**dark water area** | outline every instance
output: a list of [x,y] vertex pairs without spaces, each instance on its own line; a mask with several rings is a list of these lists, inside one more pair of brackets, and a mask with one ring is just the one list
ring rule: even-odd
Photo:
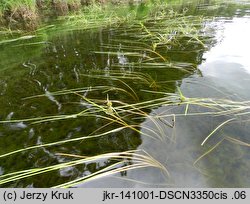
[[[142,110],[146,117],[140,117],[129,114],[125,116],[126,123],[138,127],[139,132],[129,128],[113,131],[121,124],[107,120],[105,112],[89,114],[83,117],[74,116],[59,120],[46,120],[45,116],[72,115],[88,110],[95,110],[93,105],[83,98],[91,99],[101,106],[106,106],[108,100],[112,100],[114,107],[121,105],[120,103],[133,104],[156,100],[163,93],[178,93],[177,86],[181,89],[184,95],[190,98],[212,98],[246,102],[250,100],[250,62],[249,58],[250,14],[250,5],[248,1],[237,4],[215,4],[207,1],[200,4],[189,4],[178,8],[181,9],[188,7],[187,16],[205,15],[205,19],[197,28],[203,36],[205,47],[194,42],[189,38],[183,37],[166,48],[161,47],[154,52],[148,49],[147,39],[142,43],[138,43],[141,33],[141,28],[129,25],[91,30],[79,30],[63,32],[48,30],[25,39],[0,44],[0,120],[19,120],[12,123],[0,123],[0,155],[16,150],[38,145],[109,132],[103,136],[45,147],[35,148],[0,158],[0,176],[13,172],[29,169],[45,167],[71,161],[75,159],[58,153],[86,156],[93,156],[113,152],[121,152],[129,150],[144,150],[167,169],[171,176],[166,176],[159,169],[150,167],[131,170],[76,185],[78,187],[250,187],[249,111],[250,102],[244,114],[217,130],[203,147],[201,143],[219,125],[230,118],[228,115],[193,115],[188,113],[208,111],[206,107],[190,106],[187,114],[178,116],[185,112],[185,106],[179,105],[169,107],[164,105],[144,107]],[[50,187],[89,175],[114,164],[113,159],[100,159],[100,161],[91,161],[74,166],[70,166],[6,183],[0,187]],[[39,118],[46,121],[35,123],[24,119]],[[146,26],[153,29],[154,23],[149,22]],[[232,138],[236,140],[227,140],[222,138]],[[209,154],[205,153],[215,147]],[[162,139],[154,139],[161,135]]]

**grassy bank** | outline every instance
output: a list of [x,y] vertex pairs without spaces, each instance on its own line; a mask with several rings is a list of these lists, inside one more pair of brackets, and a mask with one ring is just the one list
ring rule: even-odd
[[[151,13],[155,13],[155,10],[160,11],[166,9],[166,6],[171,6],[174,4],[185,4],[184,11],[187,7],[190,10],[198,8],[189,8],[189,4],[191,2],[198,1],[196,0],[190,0],[186,1],[180,0],[0,0],[0,26],[3,28],[7,28],[11,30],[35,30],[40,27],[43,21],[49,17],[54,18],[60,16],[68,16],[69,21],[74,21],[75,24],[82,23],[88,21],[95,21],[97,25],[99,23],[104,24],[127,20],[132,20],[136,18],[142,18]],[[200,5],[206,4],[206,1],[199,1]],[[212,0],[218,4],[222,1],[219,0]]]
[[21,29],[32,30],[36,29],[39,25],[41,20],[45,15],[52,16],[64,16],[70,13],[79,11],[79,10],[91,5],[97,5],[112,4],[129,3],[127,2],[133,3],[133,1],[104,0],[17,0],[19,1],[13,0],[0,0],[0,22],[2,27],[5,26],[12,29]]
[[10,28],[15,28],[13,27],[19,28],[23,28],[34,29],[38,24],[38,16],[35,1],[31,0],[24,0],[16,1],[12,0],[8,1],[2,0],[0,6],[0,10],[1,24]]

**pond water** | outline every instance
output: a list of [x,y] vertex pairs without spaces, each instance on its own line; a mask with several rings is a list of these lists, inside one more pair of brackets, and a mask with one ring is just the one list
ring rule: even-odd
[[[190,38],[183,37],[154,51],[149,49],[150,39],[139,40],[146,36],[140,36],[146,29],[137,25],[122,25],[117,27],[59,32],[50,28],[27,39],[19,40],[0,44],[0,121],[19,120],[14,123],[0,123],[0,154],[38,145],[110,132],[102,136],[22,151],[0,158],[0,175],[22,170],[49,166],[71,161],[76,158],[71,155],[91,156],[113,152],[121,152],[129,150],[144,150],[167,169],[169,175],[162,173],[160,169],[149,167],[126,171],[88,182],[75,184],[79,187],[250,187],[249,111],[250,97],[250,62],[249,58],[250,14],[250,5],[248,1],[237,4],[210,4],[210,0],[203,4],[188,4],[188,18],[193,21],[191,14],[196,17],[203,14],[206,18],[193,26],[202,34],[205,47]],[[2,187],[50,187],[94,173],[114,163],[112,159],[101,159],[97,161],[90,161],[74,166],[69,166],[7,183]],[[195,104],[175,104],[169,105],[158,99],[166,94],[178,94],[177,86],[187,98],[197,98],[209,101],[224,100],[225,104],[229,101],[242,102],[245,108],[236,110],[242,114],[234,115],[232,111],[224,114],[206,114],[210,108]],[[119,129],[121,124],[115,116],[111,121],[107,112],[94,109],[101,106],[106,107],[109,100],[114,104],[110,114],[121,115],[130,128]],[[148,106],[136,106],[143,108],[121,110],[116,107],[126,104],[138,104],[149,101]],[[51,121],[40,117],[51,116],[70,116],[60,120],[55,117]],[[154,22],[150,21],[145,27],[154,32]],[[88,109],[89,113],[81,117],[76,114]],[[21,119],[39,118],[33,121],[45,120],[37,123]],[[206,140],[208,134],[215,132]],[[172,36],[176,34],[173,27]]]

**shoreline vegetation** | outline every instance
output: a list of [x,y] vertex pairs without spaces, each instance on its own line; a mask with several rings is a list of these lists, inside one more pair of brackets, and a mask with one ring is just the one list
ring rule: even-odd
[[[199,8],[188,8],[191,4],[192,0],[182,1],[184,0],[0,0],[0,34],[10,33],[18,31],[34,31],[41,28],[53,19],[66,20],[65,25],[71,29],[72,25],[75,29],[77,25],[81,28],[86,28],[100,27],[112,24],[119,24],[125,22],[131,22],[139,18],[139,20],[151,15],[156,15],[156,13],[168,11],[172,14],[174,6],[181,4],[183,10],[178,12],[184,13],[190,10],[199,10]],[[205,0],[198,2],[201,6],[207,4]],[[212,0],[216,5],[222,3],[220,0]],[[237,2],[232,1],[233,3]]]
[[79,14],[82,10],[84,14],[84,9],[91,9],[88,7],[99,7],[100,10],[104,9],[104,6],[112,5],[117,5],[121,6],[121,4],[128,5],[133,5],[146,2],[146,0],[85,0],[17,0],[19,1],[13,0],[0,0],[0,26],[3,28],[7,28],[11,30],[19,30],[17,29],[26,30],[36,30],[40,26],[42,22],[45,18],[49,17],[54,18],[52,17],[64,16],[75,13]]

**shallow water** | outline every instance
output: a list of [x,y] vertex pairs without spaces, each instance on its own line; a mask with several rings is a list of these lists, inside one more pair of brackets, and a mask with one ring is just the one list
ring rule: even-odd
[[[140,31],[128,26],[101,29],[88,31],[84,30],[63,32],[49,31],[30,39],[1,44],[0,81],[0,121],[77,113],[93,107],[76,94],[54,95],[54,91],[73,89],[79,89],[84,97],[101,100],[100,104],[105,104],[107,99],[107,92],[110,100],[117,100],[127,103],[135,103],[139,101],[155,100],[159,94],[153,94],[142,90],[148,90],[171,93],[177,93],[176,87],[179,86],[186,97],[194,97],[224,99],[228,99],[236,101],[250,101],[250,89],[248,85],[250,80],[249,40],[250,32],[250,8],[248,2],[238,5],[215,5],[208,4],[196,5],[190,4],[190,14],[193,7],[196,15],[203,12],[205,7],[213,7],[214,10],[207,10],[206,16],[215,16],[213,20],[209,19],[203,24],[204,36],[209,36],[205,50],[196,44],[189,43],[183,38],[179,46],[174,45],[167,50],[161,50],[162,56],[171,59],[173,65],[182,69],[173,68],[166,66],[140,66],[145,57],[154,55],[140,50],[138,56],[128,55],[134,50],[126,50],[126,40],[135,40],[131,34],[140,35]],[[79,141],[66,144],[40,148],[27,151],[0,159],[0,175],[20,170],[58,164],[72,159],[57,154],[62,153],[90,156],[110,152],[116,152],[137,149],[143,149],[166,167],[169,172],[170,176],[166,176],[158,169],[149,167],[130,171],[78,185],[80,187],[184,187],[250,187],[250,154],[249,146],[236,144],[229,140],[221,140],[226,137],[231,137],[246,143],[250,142],[249,135],[250,131],[248,114],[225,125],[209,138],[205,145],[201,146],[202,141],[219,125],[230,117],[229,116],[191,115],[195,111],[205,112],[201,107],[190,106],[187,115],[176,116],[174,126],[171,126],[173,118],[167,117],[152,119],[156,115],[172,115],[185,112],[185,106],[167,107],[160,104],[158,107],[148,108],[143,110],[149,115],[145,118],[137,119],[136,123],[140,128],[141,133],[126,129],[86,141]],[[104,126],[103,131],[108,131],[118,127],[117,125],[105,126],[107,121],[95,116],[88,117],[73,117],[69,119],[35,124],[23,121],[0,124],[0,154],[35,145],[86,136]],[[66,168],[25,179],[8,183],[3,187],[50,187],[97,171],[114,162],[108,159],[107,161],[94,162]],[[150,86],[139,78],[125,78],[134,72],[147,74],[158,83],[158,86]],[[198,158],[215,145],[221,142],[214,150],[195,163]],[[115,80],[114,74],[119,73],[120,80]],[[41,97],[27,98],[41,94],[45,95]],[[153,139],[145,136],[146,134],[155,136]],[[128,124],[133,117],[127,119]],[[123,88],[125,92],[118,91]]]

